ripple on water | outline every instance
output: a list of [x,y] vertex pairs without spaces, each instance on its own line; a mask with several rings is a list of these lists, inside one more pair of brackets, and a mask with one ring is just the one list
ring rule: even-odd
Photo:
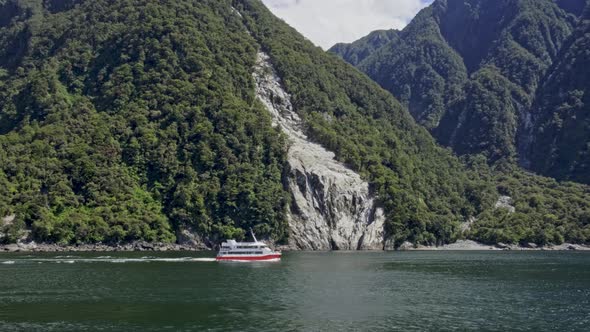
[[176,331],[346,331],[531,330],[584,331],[590,322],[590,254],[533,252],[521,253],[394,252],[386,253],[286,253],[280,264],[216,264],[213,257],[187,257],[190,253],[115,253],[110,257],[86,254],[60,261],[75,261],[74,265],[54,264],[58,260],[46,254],[35,255],[43,264],[14,255],[3,256],[3,261],[14,261],[18,265],[0,267],[0,331],[161,331],[170,326]]
[[[56,256],[53,258],[60,259],[75,258],[77,258],[81,256],[68,255],[64,255],[62,256]],[[28,256],[31,257],[33,256]]]

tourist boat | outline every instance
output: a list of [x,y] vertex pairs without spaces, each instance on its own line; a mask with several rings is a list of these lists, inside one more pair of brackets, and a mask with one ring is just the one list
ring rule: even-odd
[[258,242],[254,234],[251,229],[251,232],[254,242],[237,242],[234,240],[228,240],[227,242],[223,242],[216,259],[218,261],[279,261],[281,258],[281,252],[270,249],[269,246],[262,242]]

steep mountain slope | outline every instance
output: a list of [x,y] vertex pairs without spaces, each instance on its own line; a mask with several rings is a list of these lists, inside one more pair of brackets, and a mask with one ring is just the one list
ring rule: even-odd
[[[590,192],[583,186],[564,187],[549,183],[555,191],[544,197],[544,183],[508,176],[496,187],[497,176],[515,171],[490,170],[480,159],[469,160],[469,169],[447,150],[438,146],[428,132],[417,124],[396,99],[358,71],[316,47],[269,12],[259,0],[205,0],[201,1],[109,0],[1,0],[0,5],[0,238],[13,242],[29,231],[31,240],[64,243],[150,241],[174,241],[192,232],[212,244],[226,237],[242,237],[249,226],[264,237],[299,248],[320,249],[352,249],[394,247],[405,241],[428,244],[445,243],[465,235],[492,242],[506,233],[511,241],[557,242],[564,240],[583,242],[590,240],[590,230],[582,217],[590,210]],[[507,217],[493,207],[499,195],[511,195],[518,213]],[[550,210],[558,217],[543,223],[533,223]],[[482,225],[465,223],[481,215]]]
[[590,184],[590,27],[590,6],[582,16],[577,29],[569,39],[538,92],[536,101],[532,108],[532,122],[529,129],[531,141],[525,142],[526,159],[531,168],[538,172],[558,178],[570,179]]
[[[590,212],[590,187],[576,184],[560,184],[553,180],[528,174],[512,166],[500,163],[491,170],[480,157],[467,158],[467,169],[434,145],[425,130],[416,130],[417,126],[397,103],[353,70],[328,56],[320,49],[313,46],[285,25],[277,24],[276,18],[263,10],[259,1],[247,1],[240,9],[252,34],[269,54],[286,91],[291,94],[291,104],[307,125],[307,135],[335,153],[337,158],[356,170],[369,181],[386,213],[385,225],[387,242],[397,245],[406,240],[416,243],[442,243],[463,236],[491,243],[502,241],[513,243],[558,243],[562,241],[587,242],[590,238],[590,226],[587,222]],[[500,208],[495,208],[499,195],[510,196],[516,212]]]
[[[560,50],[577,24],[576,18],[584,7],[585,1],[521,0],[490,1],[486,0],[438,0],[424,10],[402,31],[398,34],[400,38],[378,48],[367,47],[371,54],[356,66],[401,100],[409,109],[414,118],[429,129],[440,143],[451,147],[459,154],[485,153],[492,162],[502,158],[519,158],[519,130],[526,127],[531,118],[531,108],[547,71],[560,56]],[[346,59],[340,51],[346,47],[340,44],[333,52]],[[362,49],[355,52],[363,53]]]
[[375,51],[392,41],[399,39],[399,30],[379,30],[371,32],[370,34],[350,44],[342,43],[337,44],[332,47],[331,51],[339,55],[346,61],[354,65],[357,65],[369,56]]
[[[346,65],[324,54],[275,17],[259,1],[2,1],[2,29],[0,33],[0,65],[2,69],[0,127],[1,191],[0,212],[11,220],[5,227],[14,239],[22,229],[32,229],[32,237],[39,241],[75,242],[148,240],[170,242],[179,231],[189,228],[211,240],[227,237],[240,237],[250,225],[260,234],[282,242],[289,238],[289,215],[301,213],[294,204],[286,208],[294,189],[289,187],[288,142],[278,128],[272,127],[270,114],[260,101],[253,75],[259,50],[267,51],[309,138],[335,153],[338,160],[362,175],[388,214],[387,238],[428,242],[451,240],[461,220],[480,212],[465,196],[469,182],[459,162],[441,147],[405,113],[397,101],[359,73],[349,71]],[[311,207],[329,197],[311,195]],[[329,185],[322,177],[310,182],[315,187]],[[337,208],[327,204],[326,215],[337,215]],[[337,219],[328,226],[338,229]],[[313,187],[315,193],[325,192]]]
[[239,237],[248,226],[257,226],[260,232],[278,239],[286,238],[285,205],[289,196],[282,184],[286,142],[273,127],[265,109],[255,102],[251,73],[258,46],[245,32],[239,18],[230,11],[228,1],[178,1],[161,3],[154,1],[3,1],[1,12],[12,12],[12,17],[4,19],[0,40],[0,65],[2,69],[0,127],[0,182],[4,183],[1,190],[0,213],[15,216],[12,229],[30,228],[35,240],[67,243],[105,241],[113,242],[137,240],[174,241],[174,231],[189,226],[206,236]]

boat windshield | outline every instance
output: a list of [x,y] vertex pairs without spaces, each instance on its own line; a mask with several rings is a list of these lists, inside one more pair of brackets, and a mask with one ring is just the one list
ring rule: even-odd
[[261,251],[231,251],[226,253],[229,255],[250,255],[263,254],[263,252]]

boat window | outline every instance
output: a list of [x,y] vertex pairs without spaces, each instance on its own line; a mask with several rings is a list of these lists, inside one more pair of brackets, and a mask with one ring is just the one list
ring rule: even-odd
[[224,252],[219,252],[227,255],[260,255],[264,253],[263,251],[222,251]]

